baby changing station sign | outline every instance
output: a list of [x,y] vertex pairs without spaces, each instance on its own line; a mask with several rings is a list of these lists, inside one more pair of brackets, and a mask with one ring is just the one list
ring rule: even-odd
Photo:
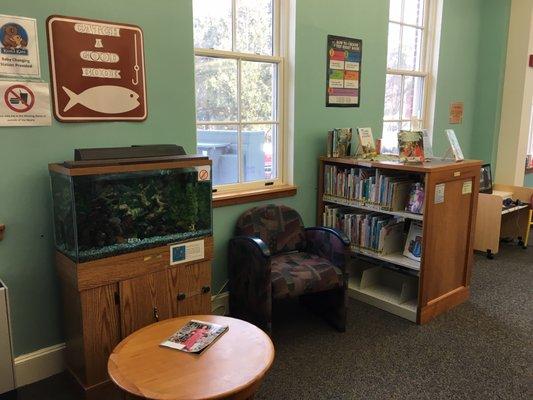
[[0,76],[40,78],[40,73],[39,52],[37,34],[37,24],[35,19],[5,15],[0,15]]
[[52,80],[54,115],[61,122],[126,120],[143,121],[147,116],[145,72],[144,65],[143,34],[139,26],[61,16],[50,16],[47,21],[47,27],[50,68]]

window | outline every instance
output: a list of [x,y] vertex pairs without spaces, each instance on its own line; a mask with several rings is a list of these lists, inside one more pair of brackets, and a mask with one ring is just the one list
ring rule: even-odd
[[429,128],[429,113],[427,109],[430,73],[432,66],[429,29],[429,23],[435,21],[428,17],[432,14],[429,9],[430,0],[391,0],[389,14],[388,48],[383,131],[382,140],[382,153],[397,153],[397,133],[403,129],[410,129],[412,119],[422,121],[423,128]]
[[280,56],[280,0],[193,0],[195,63],[197,142],[197,153],[209,156],[213,163],[213,184],[221,191],[275,185],[282,182],[283,174],[281,145],[283,141],[282,108],[282,75],[284,59]]

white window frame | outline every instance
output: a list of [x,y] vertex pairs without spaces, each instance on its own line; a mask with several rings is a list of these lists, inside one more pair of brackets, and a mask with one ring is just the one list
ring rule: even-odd
[[[389,15],[388,24],[394,23],[400,25],[401,39],[403,38],[403,28],[404,26],[422,29],[423,34],[422,38],[421,53],[422,52],[420,70],[391,69],[387,64],[386,75],[400,75],[402,78],[402,89],[403,87],[403,77],[423,77],[424,81],[421,116],[419,120],[421,124],[420,128],[427,129],[432,142],[433,138],[433,130],[436,96],[436,85],[438,70],[438,65],[440,42],[440,31],[442,12],[442,0],[424,0],[424,17],[423,26],[391,20]],[[383,123],[397,123],[402,124],[407,122],[411,122],[411,119],[403,119],[403,109],[401,106],[399,114],[400,119],[389,119],[383,118]],[[402,7],[401,12],[403,16],[405,2],[402,2]],[[400,40],[400,50],[402,44]]]
[[[195,57],[201,56],[237,60],[237,121],[196,121],[196,126],[212,126],[229,125],[238,127],[238,153],[239,183],[213,185],[217,193],[245,191],[269,187],[276,187],[288,184],[291,178],[288,168],[289,155],[285,149],[290,148],[288,141],[287,111],[292,107],[286,100],[287,88],[290,84],[286,68],[289,50],[288,42],[289,34],[289,12],[292,12],[292,1],[272,0],[273,8],[273,55],[268,55],[202,48],[194,48]],[[240,82],[242,61],[250,61],[271,63],[277,65],[277,74],[274,70],[274,76],[277,81],[274,115],[278,117],[271,121],[241,121],[241,86]],[[243,176],[241,144],[241,128],[246,125],[261,125],[263,124],[276,126],[276,141],[272,156],[272,162],[278,163],[275,167],[276,178],[247,182],[243,182]],[[236,49],[236,0],[232,0],[232,48]]]

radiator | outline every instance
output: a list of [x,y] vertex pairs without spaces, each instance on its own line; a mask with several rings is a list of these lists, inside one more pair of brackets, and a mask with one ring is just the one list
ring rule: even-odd
[[4,283],[0,279],[0,394],[10,391],[15,389],[13,360],[12,345],[12,341],[10,329],[8,290]]

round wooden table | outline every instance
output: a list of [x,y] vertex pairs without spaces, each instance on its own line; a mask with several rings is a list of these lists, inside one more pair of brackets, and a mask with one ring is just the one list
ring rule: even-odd
[[[253,397],[274,360],[274,348],[271,340],[262,330],[247,322],[233,318],[210,315],[195,315],[161,321],[136,331],[119,343],[110,356],[108,363],[108,372],[114,383],[124,391],[131,395],[149,399],[182,400],[205,399],[247,399]],[[219,338],[200,354],[191,354],[159,345],[192,319],[228,325],[229,329]]]

